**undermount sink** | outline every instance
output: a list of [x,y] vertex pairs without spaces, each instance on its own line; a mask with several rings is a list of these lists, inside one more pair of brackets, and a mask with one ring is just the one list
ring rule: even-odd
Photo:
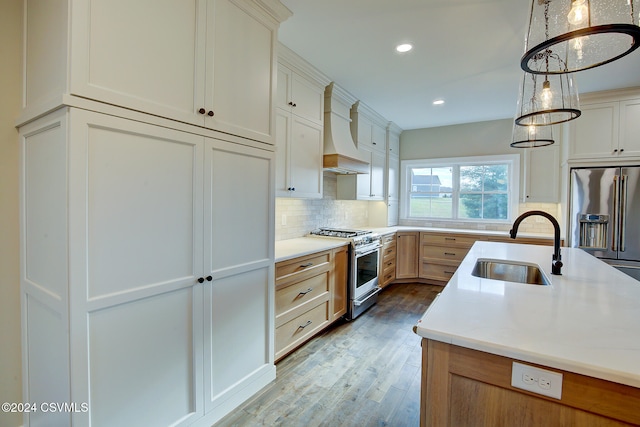
[[502,260],[494,259],[478,258],[471,274],[476,277],[528,284],[541,285],[550,285],[549,281],[538,265],[534,264],[517,261]]

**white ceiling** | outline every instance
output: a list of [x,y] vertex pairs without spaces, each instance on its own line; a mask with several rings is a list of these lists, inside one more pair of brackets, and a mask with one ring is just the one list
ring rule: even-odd
[[[281,0],[294,14],[280,26],[279,38],[282,43],[300,55],[338,84],[386,118],[404,129],[411,129],[507,118],[512,118],[516,109],[518,85],[523,73],[519,65],[522,54],[530,0]],[[626,57],[601,67],[576,73],[574,77],[580,93],[627,87],[640,86],[640,49]],[[411,41],[415,48],[403,56],[394,51],[395,44]],[[438,98],[446,99],[443,106],[433,106],[432,101]]]

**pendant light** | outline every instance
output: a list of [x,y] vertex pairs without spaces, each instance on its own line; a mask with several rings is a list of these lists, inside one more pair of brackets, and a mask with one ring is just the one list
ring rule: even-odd
[[520,86],[515,123],[522,126],[545,126],[569,121],[577,118],[581,115],[577,90],[572,74],[548,75],[543,75],[524,73]]
[[512,137],[513,142],[509,145],[514,148],[533,148],[547,146],[555,143],[553,137],[552,126],[536,125],[521,126],[514,122]]
[[628,54],[640,47],[640,0],[532,0],[528,30],[525,42],[525,53],[521,59],[521,68],[527,72],[537,74],[557,74],[570,73],[596,67],[611,62]]

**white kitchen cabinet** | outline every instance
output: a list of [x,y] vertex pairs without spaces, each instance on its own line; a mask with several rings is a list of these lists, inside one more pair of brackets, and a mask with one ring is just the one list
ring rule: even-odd
[[558,145],[552,145],[550,146],[525,149],[524,156],[524,176],[523,189],[521,201],[525,203],[535,202],[540,203],[559,203],[560,163],[560,150]]
[[[238,138],[226,141],[73,108],[63,108],[21,127],[21,290],[23,325],[23,386],[25,402],[89,402],[88,412],[25,414],[25,425],[210,425],[276,377],[272,355],[273,317],[273,219],[272,152],[238,144]],[[242,184],[242,191],[228,183],[233,174]]]
[[385,154],[378,151],[371,151],[366,148],[360,147],[361,158],[370,163],[369,169],[371,173],[365,174],[341,174],[337,176],[337,198],[345,200],[385,200],[385,186],[384,182],[386,162]]
[[582,115],[579,118],[570,122],[569,155],[569,159],[592,158],[608,158],[614,155],[614,150],[618,150],[618,139],[619,105],[618,101],[581,106]]
[[322,169],[323,153],[323,131],[322,126],[292,114],[277,107],[276,112],[276,148],[277,152],[276,167],[276,196],[281,197],[310,198],[323,198],[323,173]]
[[279,45],[278,82],[276,101],[276,193],[277,197],[323,198],[323,129],[324,89],[329,80],[313,69],[285,46]]
[[265,0],[270,6],[271,16],[251,0],[192,0],[181,2],[166,0],[139,0],[134,3],[124,0],[53,0],[49,2],[26,2],[26,19],[25,92],[23,117],[34,117],[68,101],[63,96],[70,94],[225,132],[273,144],[274,123],[271,109],[275,92],[275,49],[278,21],[287,18],[289,12],[276,0]]
[[620,116],[619,155],[621,156],[640,157],[640,99],[620,101]]
[[338,175],[337,190],[337,199],[358,200],[368,200],[377,201],[386,199],[387,153],[386,120],[359,100],[351,107],[351,130],[352,136],[356,142],[361,158],[369,163],[369,173],[363,174]]
[[640,157],[640,99],[627,99],[617,100],[613,99],[606,102],[585,103],[581,106],[582,116],[569,123],[569,160],[619,160]]
[[[323,124],[324,94],[325,86],[329,83],[328,79],[318,80],[294,71],[285,64],[290,63],[292,54],[288,54],[289,61],[285,62],[284,58],[278,61],[278,76],[276,106],[298,116],[319,124]],[[282,53],[285,48],[281,45],[278,50]]]

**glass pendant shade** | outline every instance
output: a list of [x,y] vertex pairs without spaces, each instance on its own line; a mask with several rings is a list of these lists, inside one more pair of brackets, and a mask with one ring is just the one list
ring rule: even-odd
[[520,86],[515,123],[522,126],[545,126],[569,121],[579,117],[582,113],[579,109],[579,98],[572,74],[548,75],[542,75],[523,73],[523,78]]
[[528,31],[525,42],[525,53],[521,60],[521,68],[527,72],[537,74],[559,74],[575,72],[599,66],[611,62],[628,54],[640,47],[640,0],[532,0]]
[[509,145],[514,148],[531,148],[547,146],[555,143],[553,137],[552,126],[535,125],[521,126],[514,122],[512,138],[513,142]]

